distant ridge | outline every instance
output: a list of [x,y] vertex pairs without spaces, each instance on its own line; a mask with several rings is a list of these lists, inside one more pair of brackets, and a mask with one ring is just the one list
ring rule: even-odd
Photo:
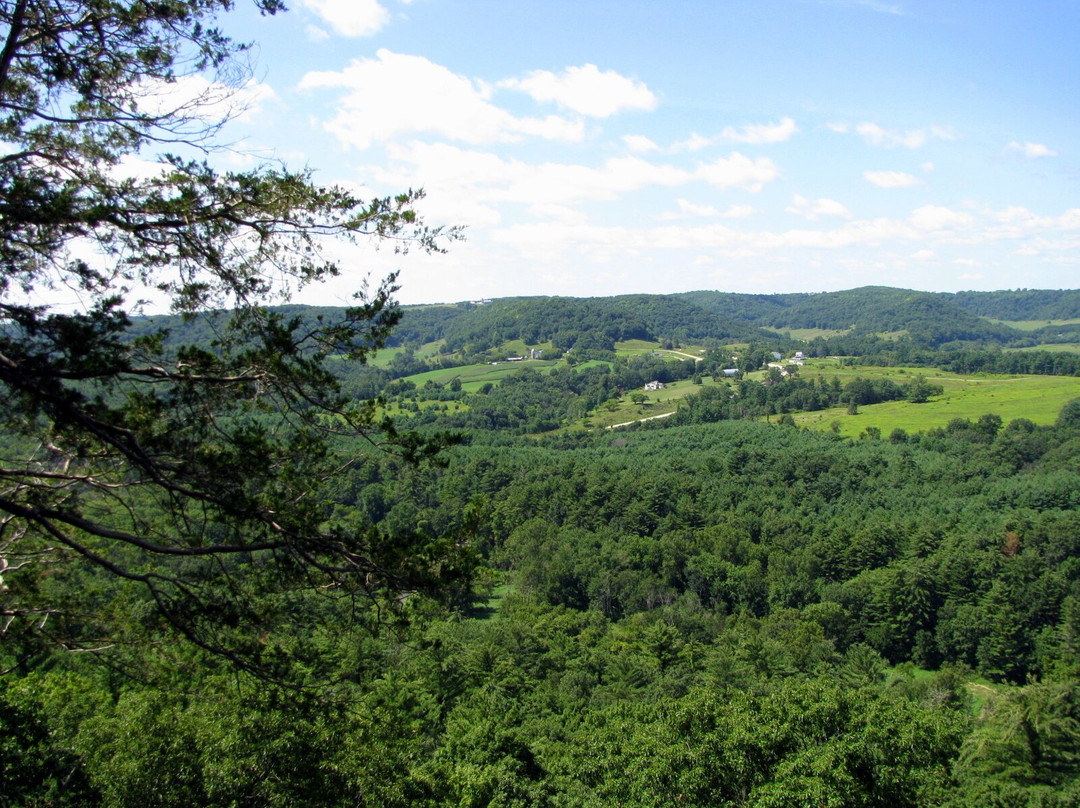
[[[552,344],[561,350],[611,350],[615,342],[633,339],[681,342],[734,342],[777,341],[777,331],[816,329],[845,332],[855,336],[884,335],[926,348],[977,346],[986,347],[1030,344],[1034,334],[1052,341],[1080,341],[1080,325],[1047,325],[1042,329],[1021,331],[994,320],[1061,321],[1080,319],[1080,290],[1007,290],[992,292],[934,293],[880,286],[868,286],[843,291],[815,293],[747,294],[705,290],[666,295],[636,294],[587,298],[557,297],[508,297],[486,301],[401,307],[403,318],[390,337],[389,346],[419,345],[444,340],[444,351],[477,354],[517,340],[528,345]],[[202,342],[213,337],[204,320],[185,321],[178,317],[150,317],[135,322],[136,334],[167,327],[174,342]],[[341,308],[288,305],[279,310],[303,317],[336,317]]]

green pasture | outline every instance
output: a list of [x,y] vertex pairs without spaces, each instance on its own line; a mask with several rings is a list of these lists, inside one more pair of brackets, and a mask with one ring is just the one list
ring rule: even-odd
[[682,360],[704,358],[705,349],[698,346],[686,346],[676,349],[662,349],[659,342],[653,342],[635,339],[617,342],[615,344],[616,355],[630,356],[654,354],[667,358]]
[[443,352],[446,342],[444,338],[439,340],[430,342],[421,345],[415,352],[415,356],[419,359],[426,360]]
[[[659,416],[666,416],[676,411],[679,403],[682,399],[699,391],[703,385],[715,384],[712,377],[702,377],[702,385],[696,385],[690,380],[683,380],[666,385],[662,391],[630,391],[622,398],[617,401],[609,401],[589,414],[583,421],[573,425],[570,429],[590,428],[594,429],[609,428]],[[635,392],[642,392],[648,399],[641,404],[634,403],[631,397]]]
[[385,368],[389,366],[393,359],[405,350],[403,347],[385,347],[378,350],[375,355],[368,358],[368,363],[374,367]]
[[[403,347],[385,347],[379,349],[374,356],[369,358],[369,364],[376,367],[383,368],[388,367],[394,358],[407,349]],[[414,356],[421,360],[426,360],[440,353],[445,344],[445,340],[440,340],[422,345],[414,351]]]
[[990,322],[1007,326],[1020,331],[1033,331],[1050,326],[1069,325],[1080,324],[1080,318],[1053,320],[1024,320],[1020,321],[1002,320],[991,318],[985,318]]
[[[849,415],[845,406],[816,412],[796,413],[792,416],[798,425],[816,429],[830,429],[835,421],[839,426],[839,434],[855,438],[869,427],[877,427],[885,438],[896,428],[915,433],[943,427],[956,417],[975,421],[984,414],[997,414],[1005,423],[1018,418],[1026,418],[1040,425],[1052,425],[1065,403],[1080,396],[1080,378],[1052,376],[1005,376],[983,375],[965,376],[932,370],[923,374],[928,381],[944,387],[944,394],[922,404],[897,401],[859,407],[858,414]],[[920,371],[913,369],[867,368],[841,368],[820,375],[853,378],[860,375],[866,378],[889,376],[900,384]],[[807,367],[803,373],[809,375],[818,369]]]
[[638,339],[615,342],[615,348],[617,353],[641,353],[654,351],[659,349],[660,342],[649,341]]
[[433,370],[405,377],[419,388],[431,380],[437,384],[445,386],[455,378],[460,378],[462,385],[462,389],[468,392],[474,392],[486,383],[497,383],[508,376],[526,367],[537,369],[552,369],[557,363],[543,360],[525,360],[514,362],[503,361],[493,364],[479,364]]
[[778,328],[764,328],[767,330],[788,338],[803,341],[811,341],[817,338],[827,339],[827,338],[839,336],[849,333],[851,329],[789,328],[780,329]]

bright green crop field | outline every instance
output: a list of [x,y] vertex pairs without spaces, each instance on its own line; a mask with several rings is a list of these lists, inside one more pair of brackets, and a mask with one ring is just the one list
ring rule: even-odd
[[[997,414],[1006,423],[1017,418],[1026,418],[1040,425],[1052,424],[1065,403],[1080,396],[1080,378],[1053,376],[997,376],[985,375],[965,376],[932,370],[923,374],[929,382],[944,386],[944,394],[922,404],[898,401],[860,407],[857,415],[849,415],[845,407],[792,415],[798,425],[829,430],[836,421],[843,436],[856,437],[868,427],[877,427],[885,437],[897,427],[911,433],[944,427],[954,418],[974,420],[987,413]],[[901,385],[919,372],[915,369],[824,367],[815,363],[804,368],[803,375],[838,376],[842,381],[859,376],[866,378],[888,376]]]
[[496,364],[479,364],[434,370],[406,377],[410,381],[421,387],[429,380],[441,385],[449,384],[454,378],[460,378],[463,389],[467,392],[474,392],[488,382],[497,383],[507,376],[517,372],[526,367],[537,369],[551,369],[556,364],[543,360],[525,360],[514,362],[500,362]]

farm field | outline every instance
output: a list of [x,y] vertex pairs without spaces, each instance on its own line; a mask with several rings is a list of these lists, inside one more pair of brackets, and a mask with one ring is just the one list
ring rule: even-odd
[[[849,415],[845,406],[816,412],[794,414],[793,418],[798,425],[816,429],[831,429],[834,422],[838,423],[840,435],[856,437],[868,427],[877,427],[885,437],[896,427],[912,433],[945,427],[954,417],[974,420],[987,413],[997,414],[1006,423],[1017,418],[1026,418],[1040,425],[1053,424],[1064,403],[1080,396],[1080,378],[1047,376],[965,376],[932,370],[923,374],[927,380],[944,388],[944,394],[922,404],[898,401],[862,406],[857,415]],[[865,378],[890,377],[900,385],[921,371],[910,368],[844,367],[816,362],[803,369],[804,376],[818,375],[828,379],[836,377],[844,381],[860,376]]]
[[714,384],[712,377],[702,377],[702,385],[696,385],[690,380],[677,381],[669,384],[662,390],[646,393],[648,401],[641,405],[633,403],[629,393],[617,402],[609,402],[593,412],[581,422],[570,427],[571,430],[585,428],[599,429],[619,426],[650,418],[669,415],[677,410],[679,402],[684,398],[699,391],[702,386]]
[[1031,320],[1015,321],[986,318],[990,322],[997,324],[1004,325],[1022,331],[1034,331],[1048,326],[1080,324],[1080,318],[1052,320]]
[[771,331],[777,334],[797,340],[808,341],[818,338],[826,339],[832,337],[838,336],[848,333],[851,329],[796,328],[795,328],[766,328],[765,330]]
[[[406,349],[402,347],[383,347],[378,350],[373,357],[369,357],[368,362],[375,367],[385,368],[389,366],[394,358],[402,353]],[[445,341],[440,340],[424,344],[413,352],[417,359],[426,360],[439,354]]]
[[703,348],[696,346],[686,346],[676,349],[662,349],[659,342],[651,342],[644,340],[629,340],[615,343],[616,354],[625,356],[646,355],[651,354],[683,360],[703,358],[705,353]]
[[499,362],[495,364],[479,364],[433,370],[405,377],[409,381],[421,387],[430,380],[440,385],[447,385],[456,378],[461,380],[463,391],[474,392],[488,382],[497,383],[504,378],[525,368],[548,369],[555,367],[558,363],[542,360],[524,360],[515,362]]

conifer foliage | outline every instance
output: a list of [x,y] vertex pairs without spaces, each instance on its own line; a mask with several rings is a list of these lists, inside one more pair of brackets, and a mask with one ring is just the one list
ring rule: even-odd
[[[250,75],[248,48],[215,28],[215,17],[233,5],[227,0],[1,0],[0,15],[0,388],[4,437],[0,454],[0,631],[23,665],[43,644],[94,651],[115,643],[119,632],[103,608],[71,593],[91,591],[94,574],[128,580],[152,605],[146,624],[162,621],[200,646],[256,670],[266,670],[267,594],[303,588],[377,601],[453,578],[454,542],[435,545],[399,536],[391,540],[372,528],[334,526],[320,493],[324,480],[350,462],[340,451],[352,439],[395,442],[413,456],[439,448],[376,423],[371,406],[346,400],[326,366],[328,358],[362,360],[383,342],[398,317],[393,276],[358,293],[355,306],[333,321],[290,319],[268,309],[301,286],[331,278],[344,269],[322,252],[330,239],[363,240],[438,251],[457,231],[426,228],[414,210],[420,191],[367,201],[274,164],[239,173],[220,172],[212,165],[216,141]],[[133,340],[125,335],[141,295],[165,295],[177,314],[212,317],[216,338],[197,347],[171,344],[162,332]],[[62,311],[46,302],[74,291],[83,305]],[[284,10],[280,0],[254,0],[266,15]]]

